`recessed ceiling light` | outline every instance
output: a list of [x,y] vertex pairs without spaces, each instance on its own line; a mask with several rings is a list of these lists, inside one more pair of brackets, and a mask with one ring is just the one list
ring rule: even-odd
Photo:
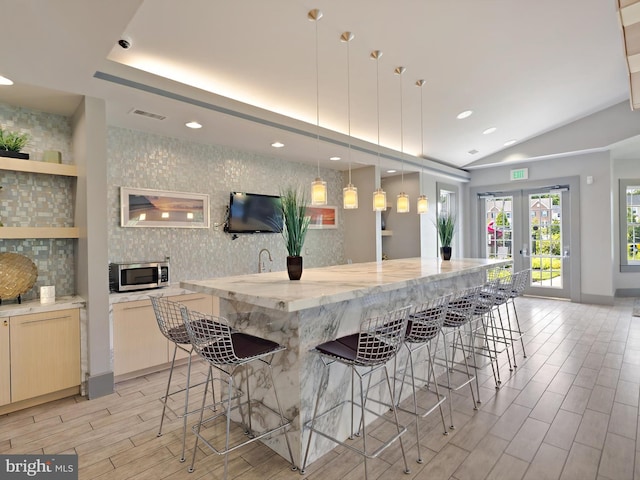
[[185,124],[188,128],[195,129],[203,128],[202,127],[202,125],[196,121],[192,121]]
[[281,148],[285,146],[284,144],[278,141],[275,142],[270,145],[275,148]]
[[385,172],[390,173],[395,173],[398,171],[394,169],[390,169]]
[[8,78],[3,76],[0,76],[0,85],[8,86],[14,84],[14,82]]
[[471,110],[466,110],[458,114],[456,118],[459,119],[463,119],[467,118],[472,115],[473,111]]
[[333,156],[329,158],[332,161],[337,161],[341,160],[341,157],[337,156]]
[[510,146],[516,143],[518,141],[514,139],[511,139],[504,143],[504,146]]
[[497,130],[497,127],[491,127],[486,129],[482,132],[485,136],[486,135],[493,133]]

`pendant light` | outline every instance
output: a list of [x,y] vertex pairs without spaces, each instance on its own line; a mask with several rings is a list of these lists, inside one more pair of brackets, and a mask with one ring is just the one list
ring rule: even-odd
[[352,184],[351,173],[351,121],[350,86],[350,65],[349,42],[354,39],[354,34],[347,31],[342,34],[340,38],[342,42],[346,43],[347,47],[347,77],[348,117],[348,150],[349,172],[349,181],[347,187],[343,188],[343,209],[358,209],[358,195],[357,188]]
[[[308,19],[315,22],[315,49],[316,71],[316,120],[317,132],[318,154],[319,156],[320,133],[319,110],[319,80],[318,29],[318,22],[323,16],[322,12],[318,9],[313,9],[308,12]],[[318,155],[317,172],[317,176],[311,184],[311,205],[317,206],[326,205],[327,203],[327,184],[320,178],[320,166],[319,157]]]
[[397,196],[397,213],[408,213],[410,210],[410,204],[408,195],[403,191],[404,181],[404,154],[403,137],[404,139],[403,130],[403,103],[402,74],[406,71],[406,67],[399,66],[394,71],[395,74],[399,76],[400,82],[400,120],[401,152],[401,191]]
[[416,82],[416,86],[420,87],[420,91],[421,119],[421,137],[422,163],[421,170],[422,168],[422,173],[420,181],[420,194],[417,201],[417,214],[424,214],[428,213],[428,199],[426,195],[422,193],[422,185],[424,174],[424,134],[423,111],[423,92],[422,87],[426,84],[425,80],[421,79]]
[[[376,50],[370,53],[370,58],[376,60],[376,86],[377,108],[377,134],[378,156],[378,163],[379,171],[381,170],[380,155],[380,110],[379,87],[379,60],[383,53],[381,50]],[[386,210],[387,203],[386,200],[386,193],[380,186],[373,194],[373,210],[382,212]]]

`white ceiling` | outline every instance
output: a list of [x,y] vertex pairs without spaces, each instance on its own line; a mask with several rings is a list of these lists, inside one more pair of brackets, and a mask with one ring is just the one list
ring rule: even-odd
[[[407,170],[419,168],[421,155],[443,164],[443,172],[454,171],[446,166],[465,167],[502,149],[507,139],[521,142],[628,99],[628,77],[615,1],[595,0],[315,0],[21,0],[0,0],[4,19],[2,37],[12,39],[0,51],[0,73],[15,80],[19,87],[0,87],[0,100],[68,114],[79,101],[68,93],[106,98],[109,124],[259,152],[276,157],[346,169],[349,141],[353,163],[376,164],[379,131],[383,167],[397,165],[399,157],[407,161]],[[166,116],[162,122],[129,114],[134,108]],[[307,12],[318,7],[325,16],[317,23],[307,21]],[[348,48],[339,38],[346,29],[356,34]],[[196,132],[183,127],[188,120],[197,120],[205,126]],[[457,120],[456,115],[467,108],[475,112],[470,118]],[[132,46],[126,51],[116,44],[120,38],[130,39]],[[375,49],[384,52],[378,64],[368,56]],[[277,151],[269,145],[278,139],[287,145]],[[43,87],[66,93],[59,96],[33,87]],[[392,72],[397,66],[407,67],[401,78]],[[422,92],[414,85],[419,78],[427,80]],[[344,160],[329,163],[328,156],[340,155]],[[487,127],[497,127],[496,133],[482,135]],[[45,107],[44,101],[63,100]],[[316,76],[316,28],[318,51]]]

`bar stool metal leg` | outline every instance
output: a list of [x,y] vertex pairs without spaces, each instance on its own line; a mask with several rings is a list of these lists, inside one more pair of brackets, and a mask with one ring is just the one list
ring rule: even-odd
[[[213,452],[219,455],[224,455],[224,472],[223,479],[227,480],[229,453],[250,443],[283,432],[291,464],[292,470],[296,469],[287,431],[291,422],[285,418],[279,399],[271,365],[275,354],[286,349],[282,346],[269,340],[238,332],[232,329],[224,318],[191,311],[181,306],[182,317],[195,351],[209,364],[208,381],[212,379],[213,367],[220,373],[220,378],[215,378],[226,385],[226,398],[222,395],[219,403],[225,406],[224,410],[204,419],[204,414],[208,383],[204,393],[200,418],[192,429],[196,436],[190,472],[194,471],[197,447],[200,440]],[[276,403],[275,409],[265,404],[264,401],[251,398],[249,376],[245,375],[247,391],[242,393],[237,387],[237,375],[245,373],[244,367],[253,362],[260,362],[267,367],[269,379]],[[206,438],[201,426],[213,424],[224,415],[225,432],[224,447],[215,447],[211,439]],[[231,426],[233,411],[238,410],[240,418],[244,419],[245,413],[243,407],[247,410],[248,419],[242,423],[248,434],[243,441],[231,444]],[[276,425],[265,424],[264,430],[256,431],[252,422],[254,404],[265,415],[275,416],[278,420]]]
[[[181,316],[179,303],[173,302],[163,297],[150,296],[150,299],[160,331],[168,340],[174,344],[174,348],[165,395],[159,399],[164,403],[157,437],[161,436],[167,409],[171,410],[175,415],[183,420],[182,437],[182,450],[180,462],[185,462],[186,440],[186,435],[188,416],[198,412],[198,410],[189,411],[189,395],[191,388],[201,386],[203,382],[191,386],[192,353],[193,349]],[[171,392],[171,387],[178,349],[188,354],[186,384],[184,388]],[[176,411],[168,405],[170,397],[184,393],[184,405],[182,411]],[[212,395],[215,395],[212,385]]]
[[[396,372],[396,377],[400,377],[400,391],[397,399],[398,409],[413,414],[415,421],[417,447],[418,455],[417,462],[422,463],[420,440],[419,418],[424,418],[435,410],[439,409],[445,436],[448,432],[442,406],[446,400],[446,396],[440,394],[438,383],[435,379],[434,359],[431,353],[431,342],[435,340],[436,344],[445,318],[450,296],[449,295],[426,302],[416,308],[409,316],[408,324],[404,344],[407,350],[407,358],[402,373]],[[435,401],[427,407],[419,406],[416,383],[417,380],[426,384],[426,392],[435,393]],[[427,364],[427,379],[416,377],[414,357],[420,354],[424,349],[428,355],[420,361]],[[410,383],[413,403],[412,408],[402,408],[401,403],[403,388],[406,383]],[[432,375],[434,379],[435,392],[431,391],[429,387]]]
[[[313,436],[317,434],[364,456],[365,479],[369,478],[367,459],[376,458],[383,451],[398,440],[400,445],[406,473],[410,473],[406,459],[402,436],[406,431],[406,427],[400,425],[396,405],[396,400],[387,366],[387,362],[395,358],[406,332],[409,307],[379,317],[367,319],[362,322],[359,333],[344,337],[316,346],[314,350],[319,356],[324,365],[323,372],[317,395],[312,418],[303,425],[309,432],[301,472],[305,472]],[[326,431],[319,426],[318,421],[341,408],[346,403],[350,403],[351,423],[349,431],[353,432],[353,424],[356,407],[360,410],[359,428],[362,444],[362,449],[337,437],[334,431]],[[351,370],[352,386],[350,398],[330,407],[319,414],[322,394],[327,388],[330,368],[334,363],[343,364]],[[381,419],[395,425],[396,432],[387,439],[374,451],[369,450],[367,430],[367,423],[365,417],[367,413],[376,415]],[[370,392],[372,376],[380,371],[384,377],[373,385],[385,382],[391,402],[387,403],[381,398],[371,398]],[[379,404],[393,411],[393,419],[387,418],[384,414],[386,410],[382,409],[376,411],[367,406],[370,401]],[[359,404],[355,402],[353,387],[355,377],[357,377],[359,388]]]

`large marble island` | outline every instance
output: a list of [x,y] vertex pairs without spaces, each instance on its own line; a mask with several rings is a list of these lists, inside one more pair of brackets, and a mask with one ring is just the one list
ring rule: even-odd
[[[237,329],[281,343],[288,348],[274,360],[274,372],[284,409],[288,418],[293,419],[290,433],[295,463],[299,465],[303,457],[308,432],[301,433],[303,424],[311,418],[314,401],[321,377],[322,363],[316,354],[310,352],[316,345],[340,336],[357,332],[363,319],[409,305],[417,305],[431,298],[485,282],[487,268],[508,262],[483,259],[456,259],[444,262],[438,259],[406,259],[305,269],[300,281],[289,281],[286,271],[182,282],[180,287],[220,297],[220,313]],[[350,382],[345,370],[337,366],[332,368],[330,379],[322,401],[331,402],[347,398]],[[311,462],[333,448],[335,444],[315,435],[310,455]],[[348,436],[349,419],[346,410],[341,417],[330,420],[343,438]],[[284,457],[288,457],[284,441],[281,436],[269,441],[269,445]],[[261,395],[259,381],[251,393]]]

